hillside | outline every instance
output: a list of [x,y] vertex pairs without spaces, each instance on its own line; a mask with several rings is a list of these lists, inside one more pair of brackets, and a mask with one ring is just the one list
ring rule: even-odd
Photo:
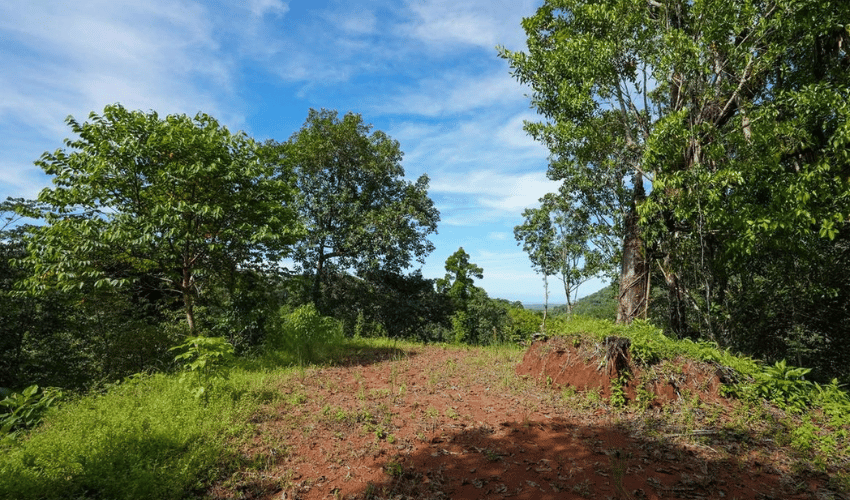
[[[228,380],[212,388],[205,399],[192,399],[173,378],[158,376],[126,382],[103,396],[91,396],[54,413],[27,439],[4,450],[0,465],[0,498],[62,498],[423,499],[473,498],[514,499],[655,499],[668,498],[807,499],[846,498],[850,487],[848,442],[847,399],[830,387],[818,387],[828,398],[809,397],[790,371],[781,383],[743,383],[744,373],[759,365],[702,344],[674,343],[647,325],[626,329],[602,322],[575,321],[563,335],[524,348],[427,345],[380,340],[348,341],[318,366],[279,368],[283,358],[270,355],[234,368]],[[783,404],[769,403],[757,395],[762,389],[782,387],[785,393],[763,392]],[[735,390],[721,389],[735,373],[742,377]],[[804,400],[816,410],[794,411],[793,404]]]

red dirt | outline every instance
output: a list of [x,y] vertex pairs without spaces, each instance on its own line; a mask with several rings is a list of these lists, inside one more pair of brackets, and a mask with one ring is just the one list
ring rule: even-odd
[[[207,493],[209,498],[311,499],[339,498],[352,499],[479,499],[651,499],[672,498],[803,499],[825,494],[826,478],[790,474],[791,457],[755,432],[750,435],[724,432],[724,423],[735,417],[736,403],[721,400],[702,366],[684,364],[676,387],[681,395],[685,387],[701,399],[691,413],[691,429],[707,430],[703,436],[682,430],[670,414],[684,407],[681,400],[662,395],[656,398],[658,408],[615,410],[607,402],[611,380],[597,369],[600,359],[583,360],[578,349],[555,343],[547,345],[535,343],[518,365],[520,354],[426,346],[391,350],[364,350],[339,366],[308,369],[279,385],[285,401],[271,403],[253,418],[257,430],[252,441],[241,446],[245,460],[255,466],[236,473]],[[602,398],[577,395],[550,386],[602,389]]]

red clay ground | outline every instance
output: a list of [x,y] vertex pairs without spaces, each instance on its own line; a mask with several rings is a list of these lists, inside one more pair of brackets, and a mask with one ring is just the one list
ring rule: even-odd
[[[770,422],[753,421],[752,410],[718,397],[705,367],[689,366],[675,372],[683,398],[655,402],[643,411],[633,403],[624,410],[612,409],[603,389],[579,394],[569,387],[605,379],[598,360],[582,360],[578,350],[561,345],[536,344],[523,356],[523,352],[421,346],[395,349],[365,349],[334,367],[307,369],[278,385],[282,396],[255,415],[256,435],[241,449],[250,466],[209,490],[208,498],[317,499],[333,498],[354,499],[646,499],[679,498],[774,499],[847,498],[826,489],[828,477],[801,472],[796,458],[761,436]],[[558,380],[558,373],[573,369],[582,375]],[[767,408],[757,418],[771,416]]]

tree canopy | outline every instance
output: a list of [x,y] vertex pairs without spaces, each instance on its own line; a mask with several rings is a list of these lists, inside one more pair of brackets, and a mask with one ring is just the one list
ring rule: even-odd
[[318,301],[320,294],[320,286],[329,265],[361,273],[379,270],[399,273],[410,266],[414,260],[421,262],[434,248],[427,236],[436,232],[439,214],[427,192],[429,178],[424,174],[414,182],[405,180],[399,143],[380,131],[373,132],[359,114],[349,113],[340,118],[335,110],[310,110],[305,125],[285,143],[278,145],[281,164],[295,172],[299,192],[298,211],[300,219],[307,229],[307,236],[296,245],[293,257],[302,270],[314,275],[313,300]]
[[[743,1],[548,0],[522,24],[528,35],[528,52],[501,51],[519,80],[532,87],[532,102],[546,121],[527,124],[527,130],[551,150],[550,178],[563,181],[559,196],[584,208],[601,234],[624,239],[621,286],[648,287],[650,272],[667,288],[666,297],[653,299],[667,306],[665,322],[674,333],[742,345],[740,313],[755,314],[770,338],[800,338],[799,329],[834,343],[847,336],[810,329],[820,305],[807,300],[809,311],[787,322],[774,319],[790,303],[786,294],[810,295],[800,274],[835,268],[822,259],[824,252],[841,261],[846,251],[845,233],[850,212],[850,127],[850,35],[846,23],[850,13],[848,2],[812,2],[807,0]],[[831,286],[814,285],[826,296],[846,294],[846,280],[831,281]],[[770,341],[772,357],[787,351],[788,341]],[[770,297],[767,307],[753,308],[754,291]]]
[[153,276],[164,286],[180,294],[189,328],[194,331],[194,302],[205,284],[224,273],[247,267],[262,267],[280,260],[302,233],[293,207],[294,192],[266,150],[242,133],[233,134],[208,115],[170,115],[162,118],[155,112],[130,111],[119,105],[109,105],[100,116],[93,112],[83,124],[71,117],[66,120],[76,138],[65,140],[65,147],[44,155],[35,163],[53,178],[53,187],[42,190],[37,200],[48,208],[42,214],[46,224],[33,230],[28,261],[33,270],[28,281],[31,290],[116,287],[143,276]]

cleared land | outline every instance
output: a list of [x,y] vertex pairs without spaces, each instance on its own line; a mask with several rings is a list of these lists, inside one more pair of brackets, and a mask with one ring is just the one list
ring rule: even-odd
[[[235,444],[248,465],[216,483],[205,495],[209,498],[313,499],[338,498],[402,499],[406,498],[621,499],[702,498],[761,499],[845,498],[832,473],[816,466],[776,438],[791,417],[767,404],[753,405],[718,396],[710,367],[696,363],[666,365],[671,371],[656,374],[694,382],[666,400],[624,392],[625,408],[612,405],[610,378],[591,351],[563,344],[535,350],[458,348],[401,344],[384,347],[359,347],[332,366],[307,368],[292,373],[268,389],[268,400],[252,417],[254,435]],[[565,371],[568,364],[583,374],[580,380],[557,379],[557,370]]]

